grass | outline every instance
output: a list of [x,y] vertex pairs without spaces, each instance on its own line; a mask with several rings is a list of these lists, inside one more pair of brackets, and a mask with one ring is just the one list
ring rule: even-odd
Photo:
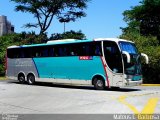
[[0,80],[6,80],[8,78],[4,77],[0,77]]

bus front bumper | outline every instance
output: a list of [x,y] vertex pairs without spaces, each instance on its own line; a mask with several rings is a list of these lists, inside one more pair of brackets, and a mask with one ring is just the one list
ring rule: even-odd
[[141,80],[136,81],[126,80],[126,83],[125,81],[124,86],[129,87],[133,86],[137,86],[141,85],[143,81]]

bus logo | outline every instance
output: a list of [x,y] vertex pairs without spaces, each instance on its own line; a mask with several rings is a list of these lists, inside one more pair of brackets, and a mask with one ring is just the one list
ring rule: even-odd
[[93,56],[79,56],[79,60],[93,60]]

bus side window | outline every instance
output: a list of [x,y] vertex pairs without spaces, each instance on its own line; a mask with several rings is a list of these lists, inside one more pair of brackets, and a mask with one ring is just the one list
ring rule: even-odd
[[77,56],[78,54],[79,49],[78,49],[76,44],[72,44],[70,46],[68,45],[67,49],[68,47],[69,56]]
[[86,56],[100,56],[101,54],[101,48],[100,43],[95,42],[97,43],[90,42],[86,44],[86,54],[85,52]]
[[48,49],[49,48],[45,47],[42,49],[42,56],[44,57],[48,57]]
[[70,52],[70,56],[77,56],[77,51],[75,47],[73,45],[72,47],[69,52]]
[[40,48],[39,47],[35,48],[34,47],[30,49],[33,49],[30,51],[32,51],[31,55],[32,53],[32,57],[41,57]]
[[100,42],[96,42],[98,43],[94,44],[94,48],[93,46],[95,52],[94,55],[97,56],[102,56],[102,54],[101,43]]
[[48,51],[48,53],[49,55],[47,56],[52,57],[54,56],[54,48],[50,47]]
[[35,52],[32,46],[30,49],[31,53],[29,54],[31,54],[31,58],[35,57]]
[[19,51],[19,58],[25,58],[24,50],[22,49],[20,50]]
[[55,45],[54,50],[54,56],[57,57],[59,56],[58,46],[57,48]]
[[49,47],[49,57],[58,57],[59,56],[58,51],[58,47],[56,46],[53,46]]
[[43,54],[43,47],[39,47],[35,48],[35,57],[44,57]]
[[70,56],[69,53],[70,52],[69,47],[71,46],[66,45],[62,45],[58,47],[57,46],[58,52],[58,56],[64,57],[65,56]]
[[58,56],[66,56],[66,49],[62,47],[61,46],[58,50]]
[[121,56],[120,51],[116,43],[114,42],[113,42],[108,41],[104,42],[104,52],[106,61],[109,67],[112,71],[117,70],[117,73],[122,73],[123,71],[122,63],[122,59]]
[[91,53],[92,53],[91,48],[91,46],[87,45],[85,45],[84,50],[85,57],[86,56],[92,56]]
[[14,50],[14,58],[22,58],[23,52],[23,50],[18,48],[17,48],[15,49]]
[[77,48],[79,51],[78,52],[78,56],[84,56],[85,55],[84,51],[85,47],[84,48],[83,44],[79,44],[78,46],[77,44]]
[[31,52],[31,48],[24,48],[24,57],[27,58],[31,58],[32,57]]
[[7,57],[10,58],[14,58],[14,49],[7,49]]
[[93,51],[94,53],[92,46],[92,44],[88,43],[80,43],[82,44],[78,44],[76,49],[78,49],[78,56],[93,56]]

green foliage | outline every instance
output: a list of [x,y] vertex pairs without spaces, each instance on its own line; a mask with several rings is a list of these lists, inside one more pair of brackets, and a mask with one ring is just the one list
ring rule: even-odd
[[24,26],[29,27],[39,27],[40,29],[40,34],[44,34],[49,27],[53,19],[53,17],[57,17],[57,19],[61,22],[67,22],[74,21],[78,18],[85,17],[86,15],[84,11],[83,10],[87,8],[87,2],[90,0],[10,0],[17,4],[15,9],[16,11],[27,12],[33,14],[37,21],[36,23],[29,23]]
[[33,32],[27,32],[29,33],[23,32],[20,34],[21,39],[22,39],[24,40],[20,43],[23,44],[34,44],[43,43],[47,41],[48,39],[46,32],[45,34],[43,34],[37,35],[36,33],[32,31]]
[[50,39],[50,40],[54,40],[65,39],[82,39],[80,40],[86,39],[86,36],[81,32],[83,31],[74,32],[76,31],[70,30],[72,31],[68,31],[66,32],[61,34],[59,33],[53,34]]
[[124,14],[124,20],[128,23],[128,27],[124,28],[122,28],[123,32],[125,33],[129,31],[131,32],[135,31],[140,33],[141,35],[146,36],[156,36],[160,41],[160,13],[159,15],[160,7],[160,0],[143,0],[139,3],[142,3],[138,6],[132,7],[131,10],[128,10],[124,11],[123,16]]

